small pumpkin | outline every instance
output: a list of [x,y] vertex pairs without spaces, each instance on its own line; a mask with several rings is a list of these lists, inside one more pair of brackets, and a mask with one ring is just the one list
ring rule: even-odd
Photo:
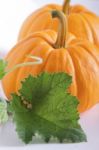
[[85,40],[77,39],[71,34],[70,35],[67,31],[68,24],[67,26],[65,15],[60,11],[52,11],[52,14],[53,18],[58,18],[60,23],[59,29],[58,33],[52,30],[48,30],[34,33],[27,38],[18,43],[8,54],[6,57],[6,61],[8,61],[8,66],[7,68],[8,70],[12,68],[16,65],[24,62],[27,63],[33,60],[25,56],[30,55],[31,55],[42,58],[44,62],[40,65],[30,66],[20,68],[5,76],[3,80],[3,88],[6,95],[9,99],[10,97],[12,92],[17,92],[20,87],[20,82],[26,77],[30,74],[35,75],[36,75],[44,71],[52,73],[55,72],[65,72],[69,74],[73,77],[73,82],[69,90],[71,93],[79,98],[80,102],[79,109],[78,107],[79,112],[83,112],[99,102],[99,49],[94,45]]
[[68,30],[77,37],[79,38],[86,39],[95,44],[98,46],[99,46],[99,20],[98,16],[97,16],[93,13],[88,10],[84,7],[80,5],[78,5],[70,6],[70,0],[64,0],[64,4],[63,7],[59,5],[55,4],[53,4],[45,6],[34,12],[27,18],[23,24],[19,34],[19,38],[18,39],[19,41],[24,38],[28,36],[28,35],[37,31],[40,31],[46,29],[52,29],[56,31],[58,30],[58,23],[59,23],[57,19],[52,19],[51,14],[50,16],[50,11],[54,10],[56,10],[54,9],[63,11],[66,16],[68,15]]

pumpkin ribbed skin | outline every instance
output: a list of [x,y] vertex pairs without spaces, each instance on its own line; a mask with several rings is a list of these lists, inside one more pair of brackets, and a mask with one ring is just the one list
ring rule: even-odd
[[27,62],[34,61],[30,58],[26,57],[26,56],[31,54],[31,55],[40,57],[43,59],[43,63],[41,65],[29,66],[18,69],[4,77],[3,82],[3,88],[6,95],[9,99],[11,93],[16,92],[17,92],[20,87],[20,82],[26,77],[30,74],[35,75],[36,75],[44,71],[52,73],[55,72],[65,72],[70,74],[73,78],[73,82],[69,90],[74,95],[78,97],[80,101],[79,107],[78,108],[79,112],[83,112],[99,102],[99,49],[97,48],[92,44],[87,41],[79,40],[75,39],[71,34],[68,38],[67,47],[65,48],[59,48],[55,49],[52,45],[55,43],[57,36],[56,32],[52,31],[53,30],[49,30],[47,31],[39,32],[32,35],[20,42],[10,51],[6,58],[7,62],[8,60],[8,65],[7,69],[10,69],[15,65],[23,62]]
[[[99,46],[99,18],[93,13],[89,11],[84,7],[79,5],[74,5],[76,6],[71,6],[69,10],[68,21],[68,26],[69,32],[70,32],[75,35],[75,36],[79,38],[86,39],[95,44],[98,46]],[[54,29],[52,30],[57,31],[58,29],[58,20],[56,19],[53,20],[51,17],[50,12],[51,11],[55,9],[58,10],[62,10],[62,7],[59,5],[51,4],[53,5],[48,5],[40,9],[35,12],[34,12],[27,18],[23,24],[19,34],[19,40],[20,40],[28,36],[28,35],[37,31],[40,31],[46,29]]]
[[51,16],[50,11],[55,10],[61,10],[61,7],[58,5],[50,4],[52,5],[47,5],[44,7],[34,12],[27,18],[23,24],[19,34],[19,40],[20,40],[28,36],[28,35],[37,31],[40,31],[46,29],[52,29],[56,31],[58,30],[58,20],[56,19],[53,20]]

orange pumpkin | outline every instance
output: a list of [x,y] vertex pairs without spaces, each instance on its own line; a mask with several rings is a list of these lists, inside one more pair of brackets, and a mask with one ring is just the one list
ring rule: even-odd
[[99,49],[94,45],[85,40],[79,40],[75,38],[72,34],[67,33],[66,18],[64,14],[60,11],[52,11],[52,14],[53,18],[57,18],[60,20],[60,24],[58,33],[58,37],[56,32],[52,30],[48,30],[34,33],[27,38],[17,44],[8,54],[5,60],[9,62],[8,63],[7,69],[10,69],[14,67],[14,66],[23,62],[27,63],[33,60],[25,56],[30,55],[31,55],[43,58],[43,63],[40,65],[31,66],[23,67],[19,69],[17,69],[3,78],[3,85],[4,91],[7,97],[10,98],[10,94],[14,92],[17,92],[20,87],[20,82],[26,77],[30,74],[35,75],[36,75],[44,71],[52,73],[55,72],[65,72],[71,75],[72,75],[73,81],[73,82],[69,90],[70,90],[71,93],[79,98],[80,102],[79,108],[78,108],[80,112],[84,112],[86,110],[90,108],[95,104],[99,102]]
[[78,5],[73,6],[69,7],[69,4],[70,0],[65,0],[64,3],[63,8],[62,6],[53,4],[45,6],[42,8],[41,8],[35,12],[34,12],[27,18],[23,24],[19,34],[19,40],[20,40],[28,36],[28,35],[37,31],[40,31],[46,29],[52,29],[56,31],[58,30],[58,20],[56,19],[52,19],[51,14],[50,16],[50,11],[55,10],[62,10],[66,16],[67,14],[68,16],[68,30],[77,37],[79,37],[83,39],[86,39],[95,44],[99,46],[99,19],[96,15],[85,8],[85,7]]

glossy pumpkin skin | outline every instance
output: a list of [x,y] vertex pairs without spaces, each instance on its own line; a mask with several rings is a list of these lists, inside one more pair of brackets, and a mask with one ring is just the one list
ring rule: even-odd
[[[84,7],[79,5],[74,5],[76,6],[72,6],[69,8],[68,23],[68,30],[77,37],[79,38],[86,39],[95,44],[98,46],[99,46],[99,18],[93,13],[88,10]],[[28,35],[37,31],[40,31],[46,29],[54,29],[52,30],[56,31],[58,30],[58,26],[59,24],[57,19],[52,19],[51,14],[50,16],[50,11],[55,10],[62,10],[62,7],[60,5],[52,4],[50,5],[44,6],[44,7],[32,13],[25,21],[22,26],[20,31],[18,41],[19,39],[19,41],[28,36]]]
[[56,50],[53,46],[55,42],[57,37],[57,33],[51,30],[35,33],[30,36],[17,44],[9,53],[6,58],[7,62],[8,60],[8,65],[7,69],[10,69],[17,64],[19,64],[23,62],[27,62],[34,61],[30,58],[26,57],[26,56],[31,54],[31,55],[40,57],[43,59],[43,63],[41,65],[29,66],[18,69],[4,77],[3,82],[3,88],[5,93],[8,98],[10,98],[10,94],[14,92],[17,92],[20,87],[20,82],[26,77],[30,74],[35,75],[36,75],[44,71],[52,73],[55,72],[65,72],[73,76],[73,82],[69,90],[74,95],[78,97],[80,101],[79,107],[78,108],[79,112],[83,112],[99,102],[99,49],[97,48],[92,44],[87,41],[79,40],[75,39],[72,35],[69,35],[67,42],[67,47],[65,48],[56,48]]

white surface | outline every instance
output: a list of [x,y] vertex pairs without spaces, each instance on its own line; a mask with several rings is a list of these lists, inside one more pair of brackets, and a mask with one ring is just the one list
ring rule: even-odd
[[[88,138],[88,142],[87,143],[73,144],[37,144],[25,146],[24,145],[18,138],[14,129],[14,127],[12,123],[10,122],[4,126],[0,126],[0,150],[6,149],[9,150],[13,149],[18,150],[32,150],[30,149],[39,150],[86,150],[99,150],[99,105],[95,106],[95,107],[83,114],[81,116],[80,122]],[[36,2],[33,0],[0,0],[0,55],[1,57],[1,52],[3,53],[9,51],[9,50],[16,42],[17,36],[20,26],[25,18],[27,16],[35,9],[43,4],[47,3],[47,1],[50,3],[51,2],[53,2],[53,0],[40,0],[36,0]],[[98,10],[99,8],[99,1],[97,0],[72,0],[72,4],[73,3],[77,2],[82,3],[98,14],[99,14]],[[54,3],[55,2],[60,2],[60,3],[64,0],[54,0]]]

